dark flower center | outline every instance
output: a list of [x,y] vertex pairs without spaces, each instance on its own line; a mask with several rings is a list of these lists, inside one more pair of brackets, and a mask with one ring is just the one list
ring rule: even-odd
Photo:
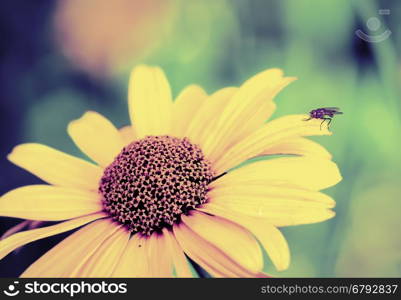
[[149,136],[143,139],[133,142],[124,148],[111,165],[106,168],[100,182],[99,191],[103,197],[103,207],[111,215],[113,219],[123,224],[134,233],[138,232],[144,235],[150,235],[154,232],[160,232],[162,228],[172,226],[180,221],[181,214],[185,214],[207,201],[206,196],[208,185],[212,180],[213,176],[210,163],[205,159],[201,150],[198,146],[193,144],[186,138],[182,139],[168,136]]

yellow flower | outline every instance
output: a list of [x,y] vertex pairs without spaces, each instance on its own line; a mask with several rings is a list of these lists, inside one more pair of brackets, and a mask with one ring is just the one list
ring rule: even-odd
[[[16,147],[8,157],[10,161],[36,175],[49,184],[25,186],[11,191],[0,197],[0,215],[39,221],[64,221],[55,225],[15,233],[0,242],[0,259],[22,245],[83,226],[46,253],[29,267],[21,276],[30,277],[192,277],[186,255],[215,277],[249,277],[264,276],[261,244],[264,248],[277,270],[284,270],[289,266],[290,257],[287,242],[277,227],[320,222],[333,217],[334,200],[319,191],[335,184],[341,180],[337,165],[331,161],[331,156],[322,146],[302,136],[332,134],[325,128],[321,130],[319,120],[303,121],[307,115],[290,115],[265,123],[275,109],[274,96],[295,78],[283,77],[282,70],[272,69],[261,72],[248,80],[239,87],[227,87],[208,96],[200,86],[192,85],[185,88],[173,103],[169,84],[162,70],[156,67],[138,66],[132,72],[129,89],[129,113],[133,125],[118,130],[104,117],[94,112],[88,112],[68,125],[68,132],[78,147],[97,164],[91,163],[40,144],[23,144]],[[253,157],[286,154],[295,156],[253,162],[239,168],[234,168]]]

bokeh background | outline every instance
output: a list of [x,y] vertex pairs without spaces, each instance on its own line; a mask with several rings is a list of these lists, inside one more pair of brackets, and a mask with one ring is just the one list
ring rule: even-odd
[[[126,97],[129,70],[138,62],[163,66],[171,83],[175,95],[185,86],[192,83],[202,84],[209,93],[228,85],[239,85],[248,77],[268,67],[284,68],[286,74],[300,78],[277,97],[278,108],[274,117],[292,113],[304,113],[318,107],[339,106],[345,114],[334,118],[332,125],[333,136],[314,138],[329,149],[343,174],[343,182],[326,191],[337,200],[336,218],[323,223],[283,228],[293,256],[288,271],[277,273],[267,259],[266,271],[282,277],[401,277],[401,126],[400,122],[401,50],[401,1],[345,0],[255,0],[246,1],[124,0],[39,0],[35,1],[11,0],[0,3],[0,194],[22,185],[40,183],[38,179],[8,162],[6,156],[15,144],[26,142],[37,142],[49,145],[75,155],[82,156],[67,135],[66,128],[69,121],[78,118],[87,110],[98,110],[119,126],[128,124]],[[32,262],[67,234],[63,234],[30,244],[9,255],[0,262],[0,276],[17,276]],[[391,35],[379,43],[366,42],[354,34],[359,29],[375,39],[390,29]],[[0,234],[21,220],[0,218]],[[389,14],[380,14],[379,9],[388,9]]]

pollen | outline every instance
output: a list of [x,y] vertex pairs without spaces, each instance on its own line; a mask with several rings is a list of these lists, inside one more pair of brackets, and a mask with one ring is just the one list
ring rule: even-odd
[[150,236],[153,232],[159,232],[164,228],[170,228],[181,221],[180,216],[207,202],[208,185],[213,179],[213,173],[210,162],[206,160],[199,146],[193,144],[186,138],[182,139],[168,136],[149,136],[133,142],[122,150],[111,164],[105,170],[99,185],[99,192],[102,196],[104,210],[116,221],[126,226],[132,232]]

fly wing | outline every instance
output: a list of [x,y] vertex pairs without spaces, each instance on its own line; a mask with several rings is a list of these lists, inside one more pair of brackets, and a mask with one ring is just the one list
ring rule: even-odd
[[327,110],[334,111],[338,111],[341,109],[337,107],[325,107],[322,109]]
[[341,109],[337,107],[324,107],[326,108],[322,108],[327,112],[329,112],[333,114],[343,114],[343,112],[338,111]]

